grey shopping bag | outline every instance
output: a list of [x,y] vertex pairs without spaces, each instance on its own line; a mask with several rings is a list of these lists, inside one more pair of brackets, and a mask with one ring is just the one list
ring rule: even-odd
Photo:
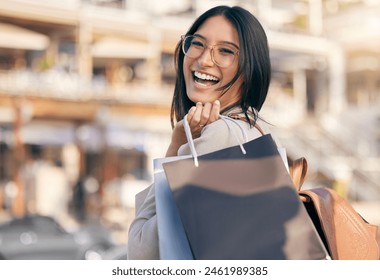
[[269,134],[243,144],[246,154],[242,154],[241,147],[237,146],[228,148],[198,157],[198,167],[191,158],[183,159],[162,164],[189,243],[193,257],[197,259],[291,259],[295,260],[308,259],[329,259],[328,254],[303,205],[293,184],[275,143]]
[[166,178],[162,165],[163,163],[188,158],[188,156],[182,157],[174,157],[155,159],[154,162],[154,180],[155,190],[156,208],[157,220],[159,243],[160,259],[167,260],[184,260],[193,259],[193,257],[179,214],[178,210],[174,202],[173,197]]

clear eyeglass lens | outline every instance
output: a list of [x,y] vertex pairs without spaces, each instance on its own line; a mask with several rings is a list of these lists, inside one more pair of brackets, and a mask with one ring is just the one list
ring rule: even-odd
[[[231,65],[234,61],[235,57],[237,53],[237,50],[228,44],[217,44],[213,45],[211,50],[214,63],[222,67],[227,67]],[[191,58],[197,58],[201,56],[208,45],[205,40],[196,36],[188,36],[183,39],[182,49],[185,55]]]

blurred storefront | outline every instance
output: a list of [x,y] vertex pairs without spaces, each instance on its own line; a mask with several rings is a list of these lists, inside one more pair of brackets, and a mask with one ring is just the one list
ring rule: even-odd
[[[73,189],[79,180],[84,180],[90,177],[96,180],[99,185],[97,191],[97,205],[92,205],[93,215],[99,215],[103,209],[101,200],[104,193],[105,186],[112,180],[126,176],[133,177],[137,180],[150,180],[149,163],[157,152],[151,143],[158,142],[165,143],[165,139],[170,129],[168,124],[166,129],[157,127],[157,123],[168,122],[167,118],[168,112],[167,108],[147,105],[133,105],[133,109],[126,105],[107,106],[77,101],[65,102],[61,100],[43,100],[41,105],[37,100],[24,101],[23,106],[17,111],[16,107],[7,106],[9,116],[1,122],[1,158],[1,171],[3,206],[6,199],[14,202],[5,206],[15,215],[35,212],[33,197],[26,194],[33,192],[30,178],[23,178],[24,169],[32,168],[37,162],[53,166],[55,162],[62,161],[69,181],[69,187],[68,192],[72,195]],[[12,180],[16,189],[12,192],[7,192],[4,185]],[[30,115],[22,117],[22,110],[31,110]],[[124,110],[129,121],[123,122],[124,117]],[[4,117],[7,110],[3,109]],[[166,118],[159,117],[162,113]],[[148,128],[155,125],[154,129]]]

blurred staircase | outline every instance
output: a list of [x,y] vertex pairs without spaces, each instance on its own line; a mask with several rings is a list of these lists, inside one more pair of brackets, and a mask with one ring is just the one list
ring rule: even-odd
[[380,158],[362,158],[358,156],[351,150],[347,148],[344,137],[340,139],[322,127],[317,119],[306,119],[301,122],[285,129],[281,128],[272,129],[283,145],[287,150],[288,155],[292,158],[303,157],[307,158],[309,166],[309,173],[305,187],[311,187],[321,184],[317,174],[321,174],[332,182],[338,180],[347,181],[347,198],[358,201],[363,200],[371,201],[380,200]]

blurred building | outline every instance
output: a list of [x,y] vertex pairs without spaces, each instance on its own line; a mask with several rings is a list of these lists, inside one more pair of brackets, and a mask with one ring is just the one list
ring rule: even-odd
[[73,189],[79,180],[95,179],[99,187],[90,188],[95,195],[88,208],[101,214],[105,202],[112,203],[106,188],[124,177],[131,184],[133,177],[138,183],[151,181],[152,159],[163,156],[170,139],[169,113],[174,78],[173,51],[180,38],[198,14],[215,5],[240,5],[252,11],[263,24],[268,34],[273,67],[273,79],[267,106],[262,113],[264,118],[274,125],[273,129],[283,143],[291,157],[306,156],[310,165],[309,183],[313,185],[323,184],[335,187],[350,199],[363,200],[380,200],[380,17],[380,0],[294,0],[210,1],[96,0],[64,0],[60,1],[2,0],[0,4],[0,198],[4,207],[16,215],[29,211],[28,190],[30,183],[23,178],[26,163],[36,159],[33,152],[38,146],[42,151],[37,158],[48,161],[60,158],[68,146],[75,147],[79,156],[65,165],[67,170],[72,170],[70,179]]
[[36,174],[35,165],[49,165],[57,160],[62,160],[70,182],[70,194],[79,198],[76,186],[84,186],[87,197],[83,202],[91,213],[98,215],[106,212],[110,199],[115,205],[126,199],[119,199],[121,191],[110,197],[107,187],[122,177],[131,178],[128,188],[135,189],[135,184],[142,182],[147,186],[151,177],[151,163],[153,158],[163,157],[170,138],[170,101],[172,90],[172,73],[161,74],[161,37],[147,15],[127,9],[120,0],[112,3],[88,1],[1,1],[0,6],[0,192],[1,208],[15,215],[38,211],[41,202],[33,200],[47,197],[34,192],[45,192],[33,183],[37,180],[30,175]]

